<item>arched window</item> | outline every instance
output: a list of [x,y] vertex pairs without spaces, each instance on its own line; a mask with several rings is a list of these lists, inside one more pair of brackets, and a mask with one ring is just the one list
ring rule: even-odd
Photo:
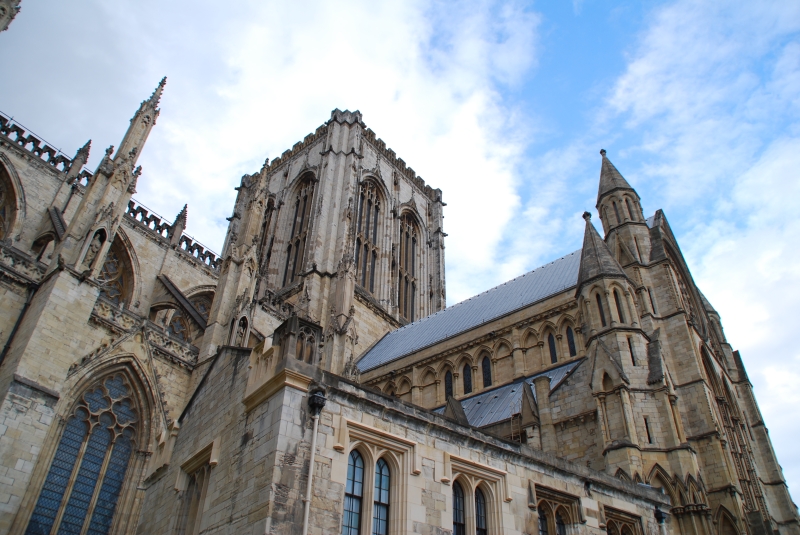
[[373,529],[372,535],[388,535],[389,509],[390,470],[388,465],[384,459],[380,459],[376,465],[375,479],[374,500]]
[[569,353],[570,357],[574,357],[577,354],[573,331],[570,326],[567,326],[566,333],[568,345]]
[[556,346],[555,338],[551,332],[548,336],[548,343],[550,355],[551,363],[558,363],[558,358]]
[[136,444],[136,429],[139,419],[131,387],[122,375],[118,374],[97,383],[85,392],[67,420],[48,473],[25,533],[31,535],[54,532],[53,528],[58,523],[57,533],[82,533],[84,529],[91,534],[105,534],[109,532],[132,454]]
[[308,232],[313,213],[312,209],[315,183],[313,175],[309,173],[302,181],[295,200],[291,225],[291,231],[284,271],[283,286],[294,282],[302,269]]
[[344,514],[342,535],[360,535],[363,490],[364,468],[363,457],[354,449],[349,456],[346,488],[344,506]]
[[453,483],[453,526],[454,528],[453,535],[466,535],[465,522],[465,511],[464,492],[459,482],[457,481]]
[[622,222],[622,218],[621,220],[620,216],[616,202],[612,202],[613,207],[617,222],[617,224],[621,224]]
[[448,370],[445,375],[445,397],[448,398],[453,396],[453,377],[451,371]]
[[596,298],[597,306],[602,326],[602,327],[606,327],[607,324],[603,308],[602,300],[599,294],[596,294]]
[[629,200],[626,196],[625,201],[629,216],[631,220],[635,220],[635,218],[633,214],[633,210],[631,209],[631,205]]
[[116,237],[110,247],[97,279],[101,286],[101,295],[110,301],[118,305],[127,304],[130,298],[133,274],[125,247],[120,238]]
[[472,371],[470,366],[468,363],[463,366],[463,381],[464,395],[468,394],[472,392]]
[[561,512],[556,512],[555,517],[556,535],[566,535],[566,526],[560,513]]
[[257,252],[260,260],[261,272],[268,273],[268,269],[271,257],[274,239],[271,235],[273,231],[273,220],[275,216],[275,206],[274,199],[269,198],[264,213],[261,231],[259,245]]
[[417,256],[417,244],[418,238],[417,227],[413,217],[409,214],[404,214],[400,222],[398,277],[398,303],[401,316],[408,321],[414,322],[415,317],[416,278]]
[[545,509],[539,506],[538,510],[538,514],[539,520],[538,519],[539,529],[539,535],[548,535],[548,522],[549,522],[547,513]]
[[309,364],[313,364],[315,357],[315,347],[316,341],[314,333],[309,329],[305,327],[302,327],[297,335],[296,346],[296,358]]
[[375,283],[378,253],[379,251],[378,244],[380,217],[382,206],[377,187],[375,183],[368,180],[362,184],[359,197],[355,255],[356,274],[358,283],[371,293],[375,293]]
[[613,292],[616,307],[618,314],[619,319],[621,323],[626,323],[625,317],[624,315],[622,306],[620,300],[619,292],[615,289]]
[[483,384],[484,388],[490,387],[492,385],[491,366],[491,362],[488,356],[485,356],[482,361]]
[[208,321],[213,300],[213,294],[205,293],[193,297],[189,300],[195,308],[206,321]]
[[479,488],[475,490],[475,509],[476,535],[487,535],[487,513],[486,500],[482,491]]
[[168,326],[167,329],[168,334],[183,341],[190,341],[190,332],[188,322],[187,320],[181,311],[176,309],[173,313]]
[[16,201],[9,173],[4,166],[0,163],[0,240],[4,240],[11,234],[16,213]]

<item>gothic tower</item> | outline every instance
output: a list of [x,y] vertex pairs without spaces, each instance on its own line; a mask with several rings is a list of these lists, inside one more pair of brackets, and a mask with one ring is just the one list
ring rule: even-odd
[[342,374],[347,363],[391,330],[440,310],[445,306],[444,265],[441,191],[430,188],[366,126],[359,112],[333,110],[330,120],[271,163],[267,160],[260,172],[242,178],[225,242],[220,280],[200,356],[212,356],[221,345],[256,345],[293,314],[320,326],[324,333],[317,364],[327,370]]

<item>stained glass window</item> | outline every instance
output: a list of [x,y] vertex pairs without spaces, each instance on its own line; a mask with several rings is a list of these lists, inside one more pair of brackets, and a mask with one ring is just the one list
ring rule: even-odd
[[201,294],[203,295],[196,296],[191,299],[191,302],[203,318],[208,321],[211,308],[212,304],[212,296],[207,294]]
[[349,455],[347,482],[346,486],[342,535],[360,535],[360,530],[363,490],[364,468],[363,457],[355,450]]
[[373,527],[373,535],[388,535],[389,505],[390,473],[389,467],[384,459],[380,459],[376,465],[375,477]]
[[176,309],[173,314],[167,329],[168,334],[184,341],[189,341],[190,337],[188,323],[182,312]]
[[67,420],[48,473],[25,533],[31,535],[49,534],[58,520],[57,534],[82,533],[87,522],[86,534],[94,535],[109,534],[117,504],[135,443],[135,428],[138,418],[130,387],[122,375],[114,375],[88,389]]
[[465,525],[464,492],[459,482],[455,481],[453,485],[453,528],[454,526],[453,535],[465,535],[466,532]]
[[469,364],[465,364],[463,370],[463,378],[464,394],[468,394],[472,392],[472,372],[471,368]]
[[476,535],[487,535],[487,513],[486,500],[484,494],[480,489],[476,489],[475,492],[476,520]]

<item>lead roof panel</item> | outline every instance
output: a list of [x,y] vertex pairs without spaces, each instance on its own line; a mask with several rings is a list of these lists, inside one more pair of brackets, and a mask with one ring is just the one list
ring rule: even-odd
[[380,340],[360,358],[357,365],[361,372],[368,371],[430,346],[574,287],[577,282],[581,254],[578,250],[525,274],[443,310],[389,333]]
[[[530,388],[535,400],[536,393],[533,383],[537,377],[546,376],[550,377],[551,392],[558,388],[564,381],[583,361],[582,359],[531,376],[460,400],[470,426],[481,428],[509,419],[512,415],[520,412],[523,395],[523,388]],[[440,414],[444,412],[444,406],[433,410]]]

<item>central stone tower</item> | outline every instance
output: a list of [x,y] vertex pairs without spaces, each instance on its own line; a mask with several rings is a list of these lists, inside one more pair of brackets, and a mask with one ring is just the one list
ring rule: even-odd
[[333,110],[330,120],[271,163],[266,161],[260,172],[242,177],[222,254],[224,261],[203,344],[201,359],[211,357],[221,345],[255,346],[293,314],[307,322],[318,325],[321,332],[317,363],[323,369],[341,374],[356,367],[345,365],[389,331],[445,308],[444,240],[441,190],[431,188],[363,123],[360,112]]

